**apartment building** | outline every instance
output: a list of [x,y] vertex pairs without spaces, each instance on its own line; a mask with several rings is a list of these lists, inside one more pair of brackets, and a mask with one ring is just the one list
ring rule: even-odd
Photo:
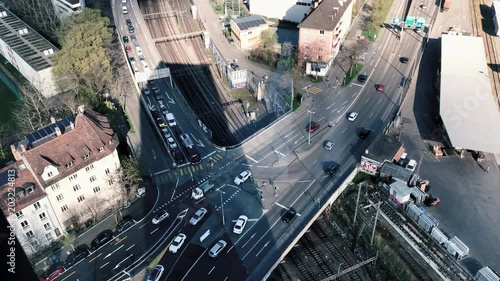
[[59,121],[52,120],[52,124],[27,135],[19,142],[11,146],[12,153],[17,161],[22,161],[35,180],[44,190],[56,217],[66,229],[78,228],[85,222],[95,220],[123,202],[124,194],[119,182],[121,167],[117,151],[118,139],[112,130],[107,118],[91,110],[81,106],[75,115]]
[[0,170],[0,202],[0,206],[4,214],[14,231],[19,242],[25,250],[27,255],[31,255],[41,248],[47,246],[54,240],[59,238],[64,234],[64,230],[49,201],[44,189],[33,176],[22,160],[11,164]]
[[278,1],[260,0],[250,0],[248,4],[250,13],[264,16],[268,18],[273,18],[283,20],[292,21],[290,22],[300,23],[311,8],[313,4],[313,0],[304,0],[300,1],[294,0],[282,0]]
[[300,65],[304,67],[307,75],[325,76],[334,59],[338,53],[342,42],[347,34],[348,29],[351,23],[352,9],[353,7],[352,0],[322,0],[313,2],[313,7],[302,23],[299,24],[298,61]]

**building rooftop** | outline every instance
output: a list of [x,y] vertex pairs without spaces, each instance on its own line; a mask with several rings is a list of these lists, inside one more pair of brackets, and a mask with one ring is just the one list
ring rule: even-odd
[[453,147],[492,153],[500,153],[500,113],[492,93],[485,53],[485,48],[482,37],[462,36],[442,34],[440,98],[440,114],[450,140]]
[[246,30],[263,25],[266,25],[267,23],[262,17],[257,15],[252,15],[254,16],[250,16],[233,19],[231,20],[237,25],[240,30],[241,31]]
[[375,139],[365,151],[362,156],[366,158],[374,160],[382,164],[385,160],[389,161],[398,160],[404,151],[403,144],[399,140],[394,137],[388,135],[380,134]]
[[[58,51],[57,47],[56,47],[30,27],[1,4],[0,5],[0,39],[2,40],[25,61],[35,70],[38,71],[50,68],[53,64],[53,53]],[[4,56],[8,56],[8,54],[3,54]]]
[[309,13],[298,27],[301,28],[305,28],[323,30],[333,30],[337,25],[347,9],[351,3],[352,0],[322,0],[316,8]]
[[390,176],[393,180],[398,179],[404,182],[408,182],[412,176],[413,172],[403,167],[393,163],[389,162],[385,162],[380,169],[380,173],[381,177],[386,177]]

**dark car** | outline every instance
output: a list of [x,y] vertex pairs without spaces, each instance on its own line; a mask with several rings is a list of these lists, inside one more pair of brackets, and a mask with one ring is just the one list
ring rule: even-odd
[[291,207],[290,207],[285,213],[282,218],[283,221],[287,223],[288,223],[295,217],[297,213],[296,210]]
[[331,163],[326,167],[325,172],[326,174],[331,175],[335,175],[338,171],[340,167],[340,165],[336,163]]
[[158,91],[156,92],[155,90],[155,96],[156,100],[162,100],[163,98],[162,94]]
[[367,74],[362,74],[358,75],[358,81],[362,83],[363,83],[367,80],[368,76]]
[[50,266],[39,278],[40,281],[51,281],[58,277],[59,275],[65,271],[64,267],[62,265],[58,264],[54,264]]
[[129,216],[126,216],[117,224],[116,229],[117,232],[121,232],[127,229],[134,224],[134,223],[133,219]]
[[132,25],[131,19],[126,19],[126,24],[128,25]]
[[239,65],[238,64],[233,62],[233,63],[230,64],[231,68],[235,69],[233,70],[238,70],[239,69]]
[[93,240],[91,244],[91,248],[92,250],[96,250],[109,241],[113,238],[113,231],[111,230],[104,230]]
[[359,137],[362,139],[366,139],[369,135],[371,131],[371,130],[367,128],[363,128],[359,133]]
[[306,130],[307,131],[311,133],[312,133],[320,128],[320,124],[316,122],[312,121],[311,122],[311,123],[307,125]]
[[401,63],[407,63],[409,60],[409,58],[407,57],[401,57],[400,60]]
[[129,39],[127,35],[123,35],[122,38],[122,39],[124,43],[128,43],[129,41]]
[[84,244],[81,244],[83,245],[79,245],[71,254],[70,253],[66,259],[65,264],[69,267],[77,263],[82,260],[90,254],[90,249],[88,245]]
[[136,41],[137,40],[136,35],[133,34],[129,37],[134,41]]

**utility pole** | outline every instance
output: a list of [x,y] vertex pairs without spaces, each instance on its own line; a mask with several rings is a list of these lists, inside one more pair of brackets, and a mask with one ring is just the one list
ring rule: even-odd
[[359,184],[358,185],[358,192],[356,202],[354,218],[353,223],[354,225],[356,222],[357,214],[359,206],[359,202],[361,189],[363,184],[363,182]]
[[310,116],[309,120],[308,133],[308,144],[311,144],[311,137],[312,121],[312,114],[315,114],[315,112],[308,110],[307,110]]
[[377,210],[374,223],[371,239],[370,245],[371,244],[373,244],[373,241],[375,233],[378,217],[380,209],[380,206],[382,202],[379,202],[377,205]]

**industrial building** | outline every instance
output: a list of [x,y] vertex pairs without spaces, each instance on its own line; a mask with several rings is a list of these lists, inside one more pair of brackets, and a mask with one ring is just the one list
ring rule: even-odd
[[78,12],[85,7],[85,0],[52,0],[54,7],[55,10],[57,14],[61,19],[70,15],[76,12]]
[[30,27],[0,3],[0,54],[8,60],[31,84],[36,89],[47,98],[53,96],[59,92],[53,79],[52,70],[54,53],[59,51],[56,47]]
[[393,161],[398,161],[401,157],[405,151],[401,142],[397,139],[391,136],[387,135],[378,135],[375,139],[365,151],[361,157],[361,163],[360,168],[363,172],[368,173],[374,175],[380,172],[380,168],[384,165],[385,162],[390,162],[387,164],[392,164]]
[[442,36],[440,86],[440,115],[449,140],[454,148],[490,153],[500,153],[500,113],[494,98],[490,81],[484,43],[482,37],[463,36],[444,34]]
[[313,5],[313,0],[304,0],[300,1],[292,0],[282,0],[278,1],[260,0],[251,0],[248,4],[249,10],[251,14],[261,15],[270,18],[274,18],[299,23],[303,20],[304,17]]

